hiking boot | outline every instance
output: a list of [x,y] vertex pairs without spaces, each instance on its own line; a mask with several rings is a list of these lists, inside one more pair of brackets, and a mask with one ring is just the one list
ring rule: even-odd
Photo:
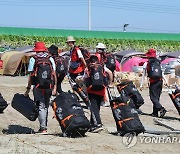
[[167,110],[163,107],[159,112],[160,112],[160,118],[164,117],[165,113],[166,115]]

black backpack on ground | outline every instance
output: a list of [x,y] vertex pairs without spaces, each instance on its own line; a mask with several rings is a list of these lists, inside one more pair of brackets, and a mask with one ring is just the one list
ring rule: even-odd
[[128,82],[123,82],[117,85],[117,88],[120,94],[125,94],[132,99],[136,108],[137,109],[144,104],[144,100],[142,96],[136,87],[133,83],[132,81],[126,81]]
[[39,113],[38,111],[38,107],[36,103],[28,97],[26,97],[22,94],[16,93],[18,94],[15,94],[11,103],[11,105],[13,108],[24,116],[31,121],[35,121],[37,118]]
[[61,56],[58,56],[54,58],[56,66],[56,74],[58,79],[60,76],[63,76],[67,74],[68,68],[68,64],[65,58]]
[[34,56],[35,60],[34,71],[32,75],[33,84],[34,84],[36,88],[45,89],[52,89],[53,85],[54,85],[53,70],[52,64],[49,58],[51,57],[49,56],[44,57]]
[[180,116],[180,90],[178,89],[177,88],[174,92],[170,93],[169,94],[169,95],[171,99],[179,114]]
[[106,59],[105,63],[107,68],[111,70],[113,73],[116,69],[116,63],[115,56],[113,54],[109,53],[107,54],[106,55]]
[[54,109],[55,116],[61,127],[62,133],[63,131],[63,136],[78,137],[76,136],[80,137],[85,136],[85,134],[88,130],[90,127],[90,123],[86,116],[85,115],[82,107],[78,101],[78,96],[73,93],[66,92],[62,92],[57,96],[52,105],[53,111]]
[[0,92],[0,113],[1,113],[7,108],[8,104],[7,103],[1,94]]
[[139,118],[138,114],[136,110],[137,109],[135,109],[128,105],[127,104],[125,101],[124,103],[121,97],[117,97],[110,101],[111,108],[112,110],[113,116],[115,120],[117,128],[117,132],[120,133],[121,136],[123,136],[127,133],[135,133],[137,136],[140,133],[145,131],[145,129]]
[[148,77],[152,79],[157,79],[162,78],[162,72],[161,65],[160,61],[156,58],[150,58],[148,61],[148,68],[147,69]]
[[93,63],[89,65],[88,70],[88,78],[86,80],[86,86],[92,89],[93,90],[98,91],[102,90],[106,85],[107,87],[107,82],[108,84],[107,80],[106,73],[105,73],[103,65],[99,64],[98,64]]

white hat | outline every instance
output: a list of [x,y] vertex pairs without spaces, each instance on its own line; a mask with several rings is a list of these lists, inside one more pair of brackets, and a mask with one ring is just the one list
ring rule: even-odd
[[105,49],[106,48],[105,44],[101,43],[97,43],[99,44],[95,47],[101,49]]
[[69,42],[75,42],[75,38],[74,40],[73,36],[68,36],[67,39],[66,43]]

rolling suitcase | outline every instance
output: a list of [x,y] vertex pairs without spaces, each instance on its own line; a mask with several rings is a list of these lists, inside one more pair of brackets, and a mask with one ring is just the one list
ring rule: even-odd
[[90,127],[90,123],[86,116],[85,115],[82,107],[78,101],[78,97],[74,93],[66,92],[62,92],[56,97],[52,105],[53,111],[54,109],[55,116],[60,125],[61,129],[63,133],[63,136],[76,137],[83,137]]
[[177,87],[175,91],[173,91],[169,92],[169,95],[173,103],[179,114],[180,116],[180,91]]
[[0,113],[1,113],[6,109],[8,105],[7,102],[6,102],[0,92]]
[[29,98],[24,96],[23,94],[18,94],[18,93],[14,95],[11,105],[13,108],[24,116],[31,121],[35,121],[37,119],[38,115],[38,108],[35,102]]
[[134,108],[127,104],[127,102],[124,102],[124,101],[121,96],[121,95],[117,97],[113,97],[108,87],[108,92],[110,100],[110,104],[114,119],[116,123],[117,131],[122,136],[123,136],[127,133],[130,133],[138,135],[140,133],[145,131],[145,129],[139,118],[138,113]]
[[117,85],[117,88],[120,94],[124,93],[132,99],[137,110],[138,108],[139,110],[139,106],[140,107],[144,104],[144,100],[140,93],[136,87],[133,83],[132,81],[127,81],[123,82]]

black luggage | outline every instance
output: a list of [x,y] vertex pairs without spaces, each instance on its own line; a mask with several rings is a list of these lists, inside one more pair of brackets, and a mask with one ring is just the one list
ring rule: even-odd
[[180,116],[180,90],[178,89],[177,88],[174,92],[170,93],[169,94],[169,95],[171,99],[179,114]]
[[123,82],[117,85],[117,88],[120,94],[124,93],[132,99],[135,105],[136,109],[140,109],[138,108],[144,104],[144,100],[140,93],[136,87],[133,83],[132,81],[126,81],[124,82]]
[[[115,122],[116,122],[117,132],[120,133],[121,136],[123,136],[127,133],[132,133],[138,135],[140,133],[145,131],[145,129],[139,118],[138,113],[137,111],[125,102],[124,101],[121,96],[117,97],[110,97],[110,104],[112,111]],[[109,89],[108,92],[109,94]]]
[[108,87],[107,91],[108,89],[108,95],[110,99],[110,100],[114,99],[118,97],[121,97],[122,101],[123,102],[132,107],[132,108],[136,108],[132,99],[131,97],[130,99],[129,95],[128,97],[124,91],[120,92],[122,93],[117,94],[115,87]]
[[1,94],[0,92],[0,113],[1,113],[7,108],[8,104],[7,103]]
[[82,107],[78,101],[77,95],[73,94],[75,93],[66,92],[62,92],[57,96],[52,105],[53,111],[54,109],[55,116],[60,125],[61,129],[63,133],[63,136],[76,137],[83,137],[90,127],[90,123],[86,116],[85,115]]
[[14,95],[13,99],[11,104],[13,108],[19,112],[24,116],[31,121],[35,121],[37,119],[38,115],[38,108],[35,102],[29,98],[24,96],[23,94],[18,94],[18,93]]

